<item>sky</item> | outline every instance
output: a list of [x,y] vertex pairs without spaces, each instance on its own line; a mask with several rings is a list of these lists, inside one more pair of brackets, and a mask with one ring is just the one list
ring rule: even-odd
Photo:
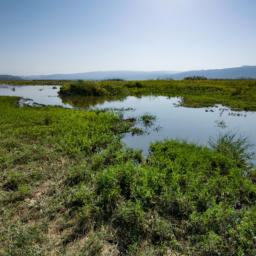
[[0,0],[0,74],[29,75],[119,70],[137,70],[150,71],[155,70],[172,71],[232,67],[244,65],[256,65],[256,0],[251,0]]

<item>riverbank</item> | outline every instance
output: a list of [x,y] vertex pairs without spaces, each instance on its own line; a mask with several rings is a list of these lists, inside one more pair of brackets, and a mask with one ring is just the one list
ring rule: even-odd
[[255,203],[256,197],[256,173],[247,161],[246,143],[227,137],[217,142],[211,149],[177,141],[166,141],[152,144],[149,157],[144,158],[140,152],[126,149],[121,142],[122,134],[129,130],[132,123],[121,119],[118,115],[111,112],[93,111],[81,111],[50,107],[40,108],[25,107],[20,109],[17,104],[17,98],[0,97],[0,167],[1,171],[0,192],[1,216],[0,239],[1,246],[0,254],[7,255],[169,255],[175,254],[180,255],[255,255],[256,213]]

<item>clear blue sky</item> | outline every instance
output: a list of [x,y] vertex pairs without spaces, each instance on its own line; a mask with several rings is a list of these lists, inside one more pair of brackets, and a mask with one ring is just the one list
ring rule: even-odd
[[0,0],[0,74],[8,73],[22,75],[33,74],[66,73],[106,70],[179,70],[230,67],[244,65],[256,65],[256,0],[251,0]]

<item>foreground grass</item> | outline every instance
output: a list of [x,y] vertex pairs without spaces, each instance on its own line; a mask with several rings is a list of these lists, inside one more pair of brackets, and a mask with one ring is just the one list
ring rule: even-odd
[[149,158],[144,159],[139,152],[125,149],[120,142],[121,134],[129,129],[130,123],[124,122],[114,113],[68,110],[57,108],[17,108],[17,98],[0,97],[0,211],[0,255],[223,255],[252,256],[256,254],[255,242],[256,230],[256,173],[245,159],[237,159],[237,155],[227,145],[237,143],[227,139],[221,142],[221,147],[215,144],[213,149],[203,148],[190,144],[173,141],[152,144]]
[[98,82],[90,81],[67,82],[62,87],[60,93],[63,97],[69,99],[70,96],[95,96],[100,98],[105,97],[120,98],[129,95],[137,95],[135,96],[150,95],[183,96],[183,105],[193,107],[211,106],[215,104],[222,104],[230,107],[234,109],[256,110],[256,80],[185,80],[179,81],[171,80],[172,81],[161,80],[153,81],[102,81]]

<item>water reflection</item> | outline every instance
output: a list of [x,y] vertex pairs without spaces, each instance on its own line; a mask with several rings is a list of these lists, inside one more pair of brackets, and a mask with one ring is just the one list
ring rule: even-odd
[[121,96],[103,97],[97,97],[89,96],[85,97],[81,96],[66,96],[62,98],[63,103],[70,105],[74,106],[72,107],[85,108],[94,107],[94,106],[103,104],[107,102],[116,101],[114,102],[118,101],[122,102],[126,97],[125,96]]

